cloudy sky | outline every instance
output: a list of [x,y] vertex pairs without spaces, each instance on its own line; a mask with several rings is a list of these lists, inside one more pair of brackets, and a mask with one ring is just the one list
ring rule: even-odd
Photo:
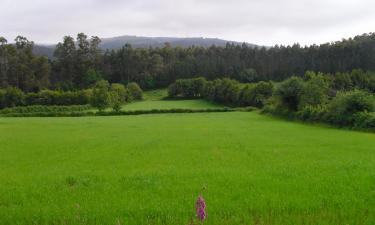
[[242,41],[263,45],[290,44],[298,42],[303,45],[307,44],[327,42],[375,31],[375,0],[369,0],[182,0],[40,0],[0,0],[0,35],[12,41],[16,35],[21,34],[38,43],[55,43],[61,40],[64,35],[75,35],[80,32],[101,37],[110,37],[124,35],[153,36],[197,37],[215,37],[229,40]]

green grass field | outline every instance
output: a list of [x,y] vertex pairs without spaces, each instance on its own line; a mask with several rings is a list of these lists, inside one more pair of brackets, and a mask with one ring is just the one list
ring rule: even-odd
[[222,108],[223,106],[208,102],[204,100],[155,100],[151,101],[140,101],[127,104],[122,107],[122,110],[126,111],[129,110],[138,110],[159,109],[209,109]]
[[[194,215],[194,203],[202,187],[207,187],[203,194],[207,204],[207,218],[204,224],[328,224],[374,224],[375,217],[375,134],[355,132],[283,121],[253,112],[228,112],[222,113],[169,114],[130,116],[67,118],[0,118],[0,224],[18,224],[22,225],[43,224],[190,224]],[[199,101],[183,102],[186,107],[192,107],[196,104],[204,104]],[[134,103],[132,107],[140,107],[148,102]]]

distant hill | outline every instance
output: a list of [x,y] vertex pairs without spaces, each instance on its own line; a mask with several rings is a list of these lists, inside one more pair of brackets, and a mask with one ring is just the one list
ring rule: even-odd
[[[165,37],[151,37],[129,36],[120,36],[118,37],[106,38],[102,38],[101,48],[104,50],[109,49],[119,49],[127,43],[131,44],[135,48],[161,47],[168,43],[173,47],[188,47],[193,46],[208,47],[213,45],[218,46],[225,46],[228,42],[237,45],[242,45],[242,42],[237,42],[214,38],[203,38],[199,37],[195,38],[187,38]],[[43,55],[52,58],[55,45],[46,45],[36,44],[34,48],[34,53],[37,55]],[[257,47],[257,45],[249,43],[244,43],[251,47]]]

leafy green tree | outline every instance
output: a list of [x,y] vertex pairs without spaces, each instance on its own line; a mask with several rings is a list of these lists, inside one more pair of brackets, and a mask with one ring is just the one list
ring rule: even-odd
[[84,78],[84,85],[85,87],[89,87],[101,80],[103,79],[103,78],[102,74],[94,69],[88,69],[90,70],[86,71]]
[[102,111],[111,105],[111,96],[109,90],[109,86],[110,88],[108,81],[102,80],[98,82],[97,82],[93,90],[91,101],[91,104],[92,106],[97,108],[100,112]]
[[375,112],[375,96],[365,91],[359,90],[354,90],[347,92],[339,92],[337,96],[329,103],[328,108],[327,119],[328,117],[329,122],[340,125],[348,125],[352,124],[355,118],[356,113],[365,112]]
[[112,106],[114,111],[118,112],[121,110],[121,106],[127,101],[129,100],[129,94],[124,85],[116,83],[112,84],[111,83],[110,91],[111,97],[112,101],[111,99]]
[[11,107],[20,106],[24,104],[25,95],[24,94],[21,90],[15,87],[8,87],[5,91],[3,98],[4,100],[4,105],[7,107]]
[[241,82],[255,82],[259,80],[259,76],[255,69],[251,68],[248,68],[243,70],[239,73],[238,80]]
[[329,83],[328,83],[327,79],[323,74],[319,73],[317,74],[313,72],[309,72],[309,80],[305,82],[305,84],[302,91],[300,99],[300,103],[299,107],[302,108],[306,106],[317,106],[323,104],[325,104],[328,100]]
[[275,91],[275,95],[278,100],[279,105],[282,107],[292,111],[297,111],[299,105],[301,100],[301,95],[303,91],[304,87],[304,84],[302,79],[298,77],[291,77],[284,81],[278,85]]
[[132,82],[127,85],[127,89],[128,89],[132,100],[141,100],[143,97],[143,92],[142,90],[137,83],[133,82]]

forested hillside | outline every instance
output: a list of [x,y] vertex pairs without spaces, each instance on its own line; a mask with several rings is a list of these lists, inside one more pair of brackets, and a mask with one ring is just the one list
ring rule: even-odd
[[276,46],[269,48],[255,48],[245,44],[241,46],[233,44],[228,44],[224,47],[212,46],[207,48],[201,47],[190,47],[186,48],[176,47],[167,44],[162,47],[154,48],[134,48],[128,44],[117,50],[110,50],[103,52],[100,47],[101,41],[98,37],[88,38],[85,34],[81,33],[75,38],[67,36],[56,47],[53,60],[49,60],[45,57],[35,56],[32,52],[34,43],[20,36],[15,39],[15,44],[9,44],[5,38],[1,38],[0,45],[0,87],[15,86],[26,92],[34,92],[45,88],[71,90],[86,88],[91,86],[103,78],[111,83],[124,83],[137,82],[145,89],[164,87],[172,83],[177,79],[202,76],[209,80],[225,77],[235,79],[241,82],[251,82],[273,80],[280,81],[293,75],[302,76],[307,70],[328,73],[346,72],[354,69],[375,70],[375,33],[364,34],[350,39],[319,45],[303,47],[297,44],[290,46]]

